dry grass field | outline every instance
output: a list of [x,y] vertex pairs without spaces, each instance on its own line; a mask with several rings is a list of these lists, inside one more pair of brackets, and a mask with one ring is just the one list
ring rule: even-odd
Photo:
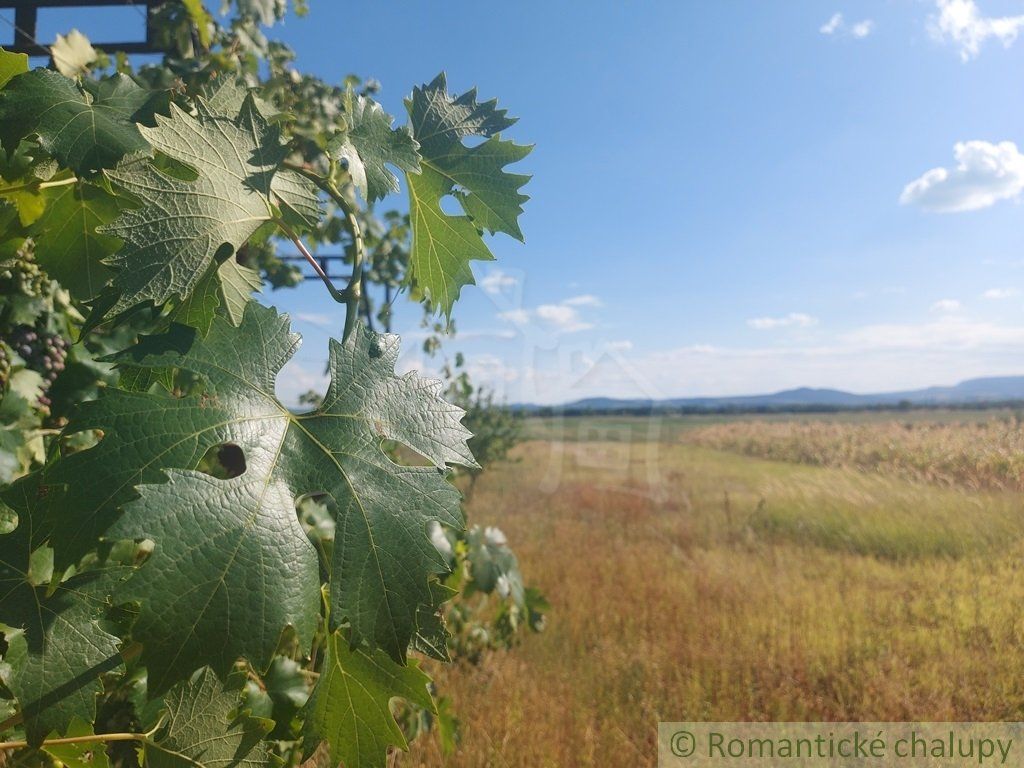
[[938,423],[903,421],[853,423],[803,421],[749,422],[737,421],[693,429],[685,436],[688,443],[752,456],[819,466],[849,467],[872,472],[881,472],[943,485],[976,488],[1024,490],[1024,425],[1015,417],[968,423]]
[[[594,421],[573,427],[518,446],[517,459],[483,476],[469,508],[473,522],[501,526],[516,548],[527,576],[553,603],[547,629],[511,652],[491,655],[481,665],[431,668],[461,721],[462,741],[454,755],[445,757],[434,737],[420,739],[397,764],[433,766],[653,766],[657,720],[949,720],[1024,719],[1024,494],[1008,483],[980,481],[953,473],[927,483],[928,473],[888,472],[886,462],[814,460],[814,467],[785,451],[784,462],[690,444],[694,426],[651,429],[640,420]],[[1022,462],[1020,430],[1010,443],[994,427],[955,442],[973,455],[981,437],[994,437],[1017,468]],[[885,426],[885,437],[911,451],[926,443],[913,433]],[[966,422],[927,433],[941,443],[974,426]],[[827,425],[803,426],[797,434],[843,436]],[[745,427],[770,445],[775,436],[762,422]],[[824,437],[815,449],[828,453]]]

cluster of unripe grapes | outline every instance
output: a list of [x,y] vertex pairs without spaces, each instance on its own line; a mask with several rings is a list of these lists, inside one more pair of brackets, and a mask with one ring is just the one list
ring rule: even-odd
[[[40,374],[43,380],[42,393],[38,400],[39,408],[48,409],[51,404],[46,392],[64,369],[69,346],[67,340],[58,334],[45,331],[47,323],[40,317],[34,325],[25,323],[15,324],[5,316],[0,323],[0,398],[7,389],[13,363],[19,359],[25,367]],[[12,307],[19,306],[15,302],[28,300],[27,306],[32,308],[33,302],[50,294],[52,285],[46,275],[35,262],[30,247],[26,247],[14,258],[0,263],[0,294],[11,297]],[[0,312],[0,315],[7,316],[9,312]]]
[[50,282],[44,273],[29,255],[22,254],[18,258],[0,265],[0,287],[5,294],[20,294],[26,296],[39,296],[44,294],[50,289]]
[[68,346],[67,342],[61,335],[41,332],[28,325],[15,326],[10,338],[12,348],[25,363],[27,367],[41,374],[47,381],[52,383],[60,372],[64,370]]
[[[50,401],[45,392],[65,368],[65,362],[68,356],[68,341],[58,334],[45,333],[30,326],[16,326],[6,340],[16,355],[23,359],[27,368],[43,377],[43,392],[38,399],[41,408],[50,408]],[[7,367],[9,372],[10,365],[9,357]]]
[[17,325],[6,337],[0,347],[0,377],[5,385],[9,374],[11,361],[8,349],[17,354],[28,368],[40,374],[44,381],[44,391],[39,400],[39,405],[47,409],[51,403],[45,392],[65,368],[68,346],[68,341],[58,334],[48,333],[27,325]]
[[9,349],[5,343],[0,342],[0,398],[6,390],[11,370],[11,357]]

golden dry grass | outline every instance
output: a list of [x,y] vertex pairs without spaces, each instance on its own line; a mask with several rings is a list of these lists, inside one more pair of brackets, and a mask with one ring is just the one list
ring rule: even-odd
[[481,478],[470,511],[474,523],[501,525],[518,551],[527,578],[546,592],[553,605],[546,633],[528,638],[516,651],[492,655],[481,666],[432,667],[442,693],[450,697],[462,724],[462,742],[454,756],[444,757],[434,736],[420,739],[397,764],[433,766],[654,766],[657,720],[905,720],[1023,719],[1024,715],[1024,495],[1006,491],[968,491],[837,469],[771,462],[678,444],[532,442],[517,449],[519,462],[498,467]]
[[686,442],[759,457],[819,466],[846,467],[889,473],[906,478],[948,485],[962,485],[973,488],[1007,488],[1024,491],[1024,429],[1016,417],[972,423],[938,423],[923,421],[902,421],[850,423],[794,420],[772,422],[761,420],[735,421],[690,430],[681,436]]

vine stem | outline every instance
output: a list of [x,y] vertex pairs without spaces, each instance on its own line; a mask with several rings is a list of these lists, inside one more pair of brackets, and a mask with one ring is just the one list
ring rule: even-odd
[[340,291],[334,286],[329,277],[322,268],[296,233],[291,228],[288,224],[279,218],[275,218],[273,221],[288,237],[304,257],[324,283],[333,298],[340,303],[349,303],[345,291]]
[[344,292],[346,307],[346,317],[343,335],[343,341],[348,338],[357,321],[362,295],[362,274],[365,261],[365,243],[353,203],[344,196],[331,178],[324,178],[302,165],[286,162],[282,165],[304,176],[329,195],[344,215],[346,226],[353,240],[354,252],[351,277]]
[[[52,739],[45,739],[40,746],[85,743],[127,741],[143,741],[148,740],[151,734],[141,733],[127,733],[120,733],[92,734],[74,737],[67,737]],[[0,742],[0,750],[25,748],[30,744],[25,740],[16,740],[18,741]]]
[[2,194],[19,191],[30,188],[41,189],[56,187],[73,184],[78,181],[78,177],[72,177],[55,181],[35,181],[27,182],[6,187],[0,187],[0,194]]

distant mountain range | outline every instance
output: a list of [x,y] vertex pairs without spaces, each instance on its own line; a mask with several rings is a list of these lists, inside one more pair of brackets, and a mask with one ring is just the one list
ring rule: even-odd
[[[939,386],[913,390],[872,394],[858,394],[832,389],[801,388],[760,395],[721,397],[676,398],[659,400],[643,399],[588,398],[549,408],[561,412],[604,412],[608,411],[691,410],[721,411],[726,410],[798,410],[895,407],[902,405],[924,406],[959,405],[975,405],[1024,401],[1024,376],[969,379],[953,386]],[[531,412],[548,409],[537,405],[519,405],[515,409]]]

